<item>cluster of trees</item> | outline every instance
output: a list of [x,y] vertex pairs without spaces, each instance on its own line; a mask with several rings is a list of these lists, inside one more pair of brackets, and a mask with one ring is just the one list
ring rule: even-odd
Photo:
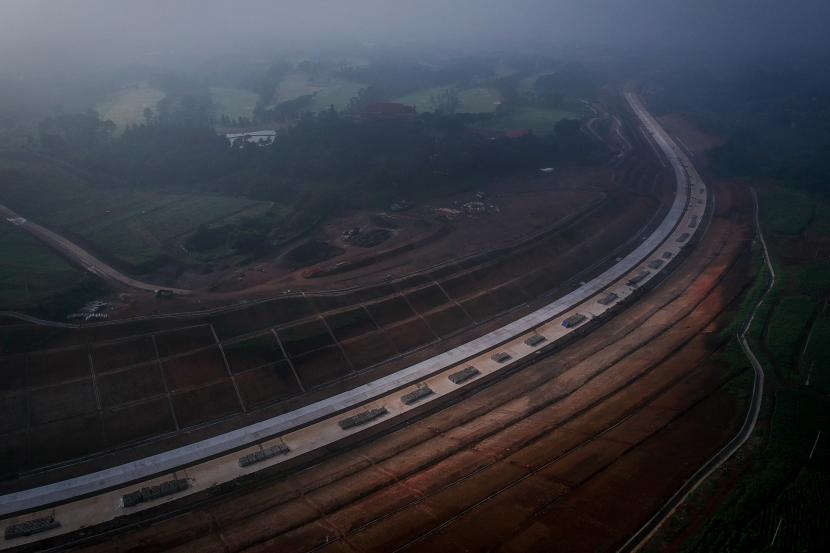
[[62,155],[67,156],[77,152],[86,152],[94,150],[110,142],[117,126],[111,121],[102,121],[95,110],[87,110],[81,113],[67,114],[60,114],[48,117],[41,121],[38,127],[39,140],[42,148],[54,155]]
[[[284,225],[278,232],[289,236],[291,229],[308,225],[344,207],[383,206],[402,199],[417,200],[479,186],[481,182],[519,173],[537,171],[539,167],[597,161],[606,153],[579,131],[578,121],[562,121],[550,135],[510,139],[477,129],[479,121],[492,115],[457,114],[460,103],[457,89],[450,88],[430,99],[436,112],[406,118],[352,117],[368,104],[448,77],[439,71],[422,66],[380,63],[358,68],[340,66],[340,74],[373,83],[359,91],[344,115],[332,109],[316,114],[308,112],[315,96],[307,95],[272,106],[277,84],[295,65],[282,63],[271,66],[258,84],[261,98],[255,112],[255,122],[279,123],[290,120],[295,123],[283,129],[274,146],[265,148],[246,143],[231,148],[226,138],[214,131],[209,91],[198,83],[171,77],[154,82],[168,94],[155,111],[146,109],[143,122],[129,127],[119,136],[114,135],[115,126],[93,111],[47,118],[39,127],[39,146],[51,155],[73,163],[104,182],[120,181],[134,187],[186,193],[211,193],[267,200],[292,208],[281,216],[282,223],[262,222],[271,230],[246,224],[221,229],[203,228],[191,238],[190,249],[205,251],[215,248],[217,239],[237,250],[254,254],[274,240],[274,225]],[[490,65],[474,65],[467,72],[470,80],[487,74]],[[309,66],[302,70],[332,73],[330,66]],[[227,119],[221,123],[240,123]]]
[[430,97],[430,104],[433,111],[451,115],[456,113],[460,106],[460,98],[456,89],[447,89],[435,95]]
[[[536,170],[539,166],[589,160],[598,155],[597,147],[578,132],[578,122],[563,122],[551,136],[531,135],[518,140],[492,137],[473,129],[481,115],[424,114],[412,119],[358,119],[329,110],[316,115],[304,114],[296,124],[282,132],[275,147],[263,148],[251,145],[231,149],[226,140],[198,117],[203,108],[196,103],[179,102],[170,116],[156,116],[126,130],[119,138],[112,135],[110,123],[101,121],[94,111],[45,121],[40,144],[51,153],[83,165],[86,170],[108,177],[114,177],[138,187],[241,195],[293,204],[312,198],[338,198],[337,203],[382,203],[402,197],[436,194],[517,172]],[[55,143],[72,143],[72,148],[55,148]]]
[[694,114],[708,131],[726,138],[726,142],[709,153],[716,167],[723,175],[770,178],[783,185],[818,196],[830,197],[830,76],[830,72],[823,66],[793,64],[734,69],[728,72],[690,71],[686,74],[671,75],[664,88],[655,99],[655,105],[662,111],[680,111]]

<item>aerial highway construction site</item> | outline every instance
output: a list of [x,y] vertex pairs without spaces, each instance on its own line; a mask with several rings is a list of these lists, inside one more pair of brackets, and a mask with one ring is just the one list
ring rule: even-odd
[[[609,138],[620,154],[574,191],[551,219],[532,231],[513,232],[494,249],[475,243],[469,228],[456,224],[455,236],[469,233],[470,250],[444,259],[435,250],[455,216],[497,210],[498,196],[485,189],[474,202],[458,203],[428,225],[407,222],[394,212],[370,220],[401,238],[376,255],[355,254],[339,264],[324,259],[274,278],[295,289],[268,297],[269,284],[253,284],[261,297],[238,302],[241,288],[226,283],[201,296],[198,288],[169,288],[175,308],[104,322],[73,324],[4,313],[0,333],[10,346],[0,359],[5,374],[0,497],[1,549],[103,551],[341,551],[548,550],[551,543],[568,543],[567,551],[609,551],[621,548],[737,434],[749,405],[728,391],[737,374],[721,359],[729,334],[729,316],[753,277],[748,247],[754,231],[748,192],[737,186],[708,187],[693,163],[693,154],[663,127],[634,86],[620,92]],[[47,230],[32,229],[100,276],[144,295],[156,291]],[[526,209],[545,196],[531,187],[526,204],[503,202],[503,211]],[[421,264],[398,261],[422,248]]]

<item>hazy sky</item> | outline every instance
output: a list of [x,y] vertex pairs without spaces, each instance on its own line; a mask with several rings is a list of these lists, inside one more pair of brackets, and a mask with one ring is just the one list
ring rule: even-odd
[[77,54],[97,58],[132,58],[139,61],[148,56],[239,51],[266,41],[297,44],[307,47],[336,40],[370,41],[403,46],[480,46],[497,48],[509,43],[549,43],[691,45],[703,48],[738,49],[800,47],[826,48],[827,23],[830,19],[830,0],[269,0],[0,0],[0,55],[8,60]]

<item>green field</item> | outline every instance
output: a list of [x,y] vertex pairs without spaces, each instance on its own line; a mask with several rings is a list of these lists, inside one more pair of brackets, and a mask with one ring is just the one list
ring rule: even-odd
[[830,237],[830,204],[822,203],[817,203],[813,221],[809,229],[809,233],[819,236]]
[[282,79],[277,88],[273,103],[275,105],[320,91],[323,87],[312,84],[310,77],[304,73],[291,73]]
[[764,227],[771,232],[787,235],[799,235],[806,230],[813,220],[815,208],[815,202],[805,195],[786,191],[767,193],[762,199],[763,208],[761,212]]
[[224,115],[232,119],[236,119],[242,117],[250,119],[253,115],[254,109],[259,98],[257,94],[246,90],[235,88],[226,88],[210,87],[211,98],[214,104],[216,118],[220,118]]
[[820,390],[826,393],[830,393],[830,319],[826,316],[821,316],[816,319],[810,333],[810,340],[802,362],[802,370],[805,374],[805,382],[809,374],[810,386]]
[[171,246],[175,248],[183,241],[183,237],[201,225],[222,222],[250,209],[260,207],[269,207],[267,203],[243,199],[214,196],[177,196],[171,195],[152,199],[140,204],[141,209],[126,205],[122,216],[103,215],[93,226],[85,225],[69,228],[121,260],[135,267],[149,267],[157,263],[166,255],[165,251]]
[[5,156],[0,155],[0,170],[6,170],[16,175],[0,191],[0,202],[24,216],[63,232],[79,236],[100,251],[131,266],[136,271],[150,270],[172,252],[178,253],[180,244],[186,235],[202,225],[225,222],[246,211],[260,212],[271,207],[271,203],[219,196],[162,194],[115,187],[97,187],[78,174],[57,163],[50,162],[42,158]]
[[766,340],[769,351],[782,375],[787,375],[793,368],[797,358],[800,341],[810,321],[815,305],[811,298],[796,296],[783,297],[775,309],[768,326]]
[[795,481],[784,490],[777,499],[762,512],[748,529],[748,534],[761,543],[771,543],[775,539],[774,551],[798,553],[806,551],[819,551],[830,542],[830,529],[826,523],[830,518],[830,474],[813,469],[805,468],[800,471]]
[[[683,552],[731,551],[737,553],[761,551],[780,551],[793,552],[826,550],[830,537],[826,523],[830,506],[830,440],[825,440],[830,424],[830,400],[826,395],[830,390],[830,321],[824,307],[830,287],[830,266],[824,262],[785,263],[783,253],[791,247],[795,236],[809,229],[815,235],[814,203],[807,197],[777,188],[762,195],[762,221],[777,270],[776,286],[757,311],[751,332],[750,341],[767,374],[767,387],[764,404],[771,407],[769,434],[765,435],[763,418],[753,439],[764,445],[728,497],[696,536],[684,546]],[[811,460],[810,455],[819,430],[823,433]],[[746,297],[759,297],[757,281]],[[736,361],[747,363],[742,354]],[[777,531],[775,546],[769,547]],[[741,313],[744,318],[748,310],[742,307]],[[765,282],[762,272],[758,282]],[[807,347],[801,355],[807,338]]]
[[466,89],[459,92],[459,97],[461,105],[460,112],[465,113],[489,113],[495,111],[501,101],[501,95],[496,89],[479,87],[477,88]]
[[320,89],[315,95],[311,108],[315,112],[323,111],[328,109],[333,105],[336,110],[342,111],[348,108],[350,100],[357,95],[365,85],[358,83],[333,79],[325,87]]
[[830,264],[824,262],[820,263],[814,263],[804,268],[798,272],[797,276],[799,283],[799,290],[804,294],[816,298],[822,298],[830,294]]
[[[498,103],[502,98],[496,89],[479,87],[461,90],[458,93],[460,104],[458,113],[491,113],[498,107]],[[417,91],[393,100],[395,102],[413,106],[421,113],[435,111],[430,99],[453,87],[441,86]]]
[[[755,463],[717,512],[707,522],[703,529],[683,548],[683,552],[708,553],[714,551],[729,551],[737,553],[749,553],[759,551],[784,551],[796,553],[803,551],[820,551],[827,542],[828,489],[830,448],[824,438],[824,430],[830,427],[830,402],[827,398],[805,394],[797,390],[778,390],[775,394],[770,434],[760,462]],[[823,437],[812,459],[808,458],[820,429]],[[775,548],[768,548],[780,520],[781,526]]]
[[113,121],[120,131],[129,125],[142,122],[144,109],[149,108],[155,111],[159,102],[166,96],[164,92],[145,83],[140,83],[125,88],[113,94],[108,98],[95,106],[102,119]]
[[74,266],[23,230],[3,221],[0,225],[0,249],[4,254],[0,260],[0,309],[15,309],[36,304],[54,295],[73,288],[84,281],[85,274]]
[[483,123],[483,127],[492,130],[506,132],[516,130],[530,130],[538,134],[544,134],[553,131],[556,123],[562,119],[579,118],[579,114],[568,111],[536,107],[517,107],[497,116],[490,121]]
[[278,85],[273,104],[276,105],[280,103],[296,99],[304,95],[315,94],[310,110],[315,112],[327,110],[333,105],[336,109],[341,111],[347,108],[351,99],[356,96],[365,85],[335,78],[312,79],[309,75],[300,72],[287,75]]

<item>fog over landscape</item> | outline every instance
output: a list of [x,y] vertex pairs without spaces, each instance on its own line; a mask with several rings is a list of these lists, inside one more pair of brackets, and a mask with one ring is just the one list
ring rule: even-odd
[[249,0],[232,3],[218,0],[117,0],[68,0],[60,2],[45,0],[4,0],[0,5],[0,43],[3,59],[25,60],[41,57],[92,56],[89,60],[164,61],[166,57],[207,56],[273,44],[311,48],[335,44],[339,41],[376,42],[389,46],[433,48],[445,45],[484,49],[514,45],[579,43],[589,45],[687,47],[700,51],[779,52],[790,47],[815,48],[827,45],[826,21],[830,15],[830,5],[820,0],[785,2],[770,0],[628,0],[517,0],[509,2],[498,0],[345,0],[334,2],[323,0]]
[[405,552],[806,553],[830,548],[830,0],[0,0],[0,551],[237,553]]

